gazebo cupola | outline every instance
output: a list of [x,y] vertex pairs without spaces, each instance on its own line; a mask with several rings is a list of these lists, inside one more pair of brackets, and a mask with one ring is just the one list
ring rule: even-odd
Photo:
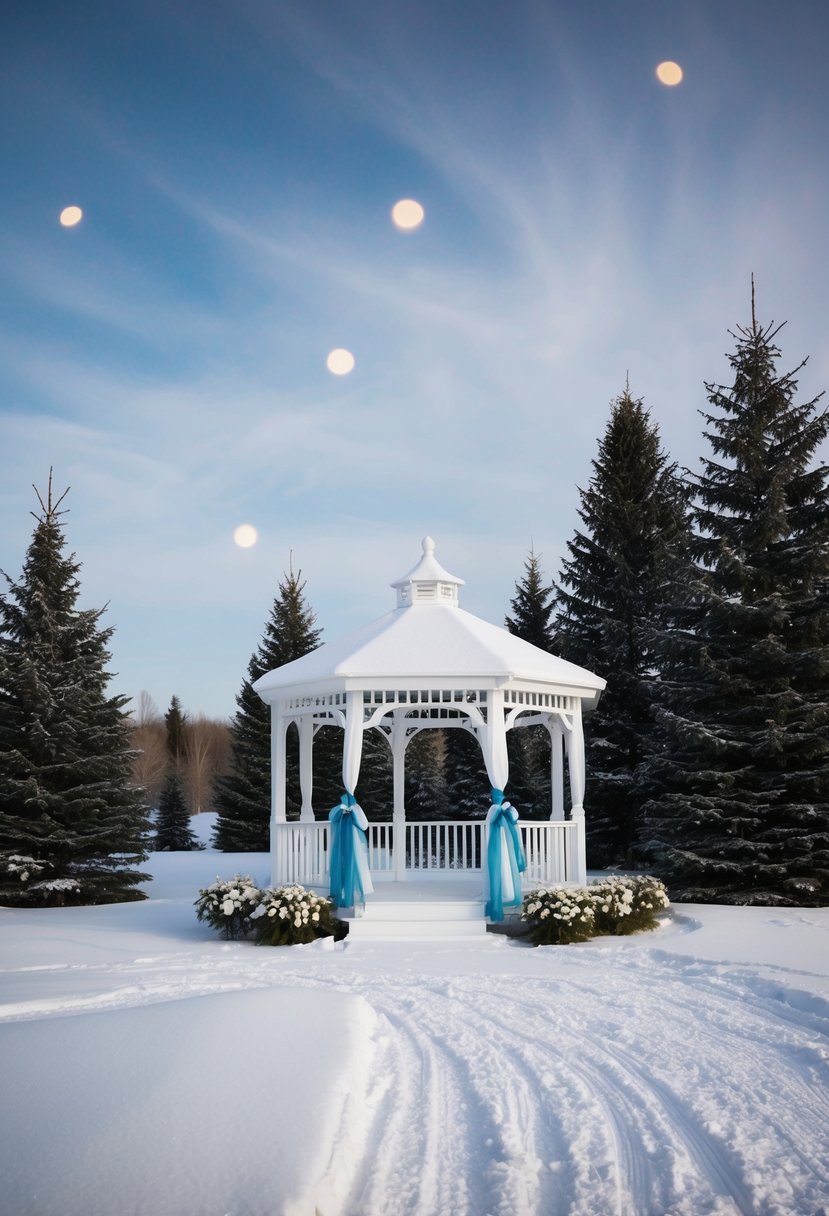
[[397,591],[397,607],[406,607],[415,604],[429,604],[458,605],[458,587],[464,584],[463,580],[447,572],[434,557],[435,541],[428,535],[422,542],[423,553],[417,564],[406,575],[390,585]]

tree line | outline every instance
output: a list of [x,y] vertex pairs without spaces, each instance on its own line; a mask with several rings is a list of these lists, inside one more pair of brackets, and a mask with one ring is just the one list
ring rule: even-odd
[[[780,372],[779,329],[757,323],[752,289],[751,323],[732,332],[729,384],[706,383],[700,471],[680,470],[663,448],[657,423],[628,385],[613,402],[587,485],[578,491],[580,526],[570,541],[557,580],[546,583],[538,554],[530,550],[510,604],[505,627],[533,644],[605,676],[608,688],[586,725],[588,864],[648,868],[668,882],[673,899],[806,905],[825,904],[829,895],[829,467],[819,459],[829,431],[829,414],[817,398],[799,402],[797,376],[805,364]],[[0,599],[0,898],[5,902],[83,902],[139,897],[140,865],[150,847],[191,847],[190,812],[210,804],[218,811],[214,843],[226,852],[268,849],[270,725],[268,708],[251,688],[259,675],[314,650],[322,638],[299,571],[283,576],[259,646],[251,657],[228,738],[203,719],[186,720],[175,697],[163,720],[146,697],[129,720],[125,698],[107,696],[110,629],[99,625],[101,613],[77,609],[79,563],[64,554],[61,498],[52,499],[51,475],[21,576]],[[489,786],[474,739],[460,731],[427,731],[414,738],[407,754],[407,808],[410,818],[480,817]],[[510,732],[510,797],[524,818],[549,815],[549,744],[539,728]],[[367,809],[392,807],[389,747],[376,731],[368,733],[357,794]],[[326,812],[340,796],[340,738],[337,729],[325,726],[315,736],[315,806]],[[288,817],[298,816],[298,735],[288,729]],[[151,836],[150,801],[159,809],[160,838]]]

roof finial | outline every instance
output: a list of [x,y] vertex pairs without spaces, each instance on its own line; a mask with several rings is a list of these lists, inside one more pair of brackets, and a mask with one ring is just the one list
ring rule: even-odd
[[424,554],[433,554],[435,550],[435,541],[428,535],[422,539],[422,549]]

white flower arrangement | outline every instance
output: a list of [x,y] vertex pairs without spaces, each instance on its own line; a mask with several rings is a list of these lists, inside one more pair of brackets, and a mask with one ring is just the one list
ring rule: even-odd
[[308,943],[319,937],[344,935],[345,929],[334,916],[334,907],[330,900],[297,885],[260,890],[249,876],[236,875],[230,880],[217,879],[211,886],[201,889],[195,904],[198,919],[208,923],[226,938],[237,938],[254,934],[258,944],[275,945]]
[[558,886],[533,890],[525,896],[521,916],[529,926],[529,935],[535,944],[564,944],[587,940],[597,935],[620,935],[657,927],[656,915],[670,905],[664,884],[650,876],[612,877],[584,887]]
[[334,907],[331,901],[298,885],[269,889],[261,893],[261,901],[250,918],[256,922],[257,942],[267,945],[300,944],[308,943],[320,937],[336,935],[340,923],[334,916]]
[[218,879],[208,887],[200,889],[195,905],[198,919],[206,922],[221,932],[227,940],[243,936],[250,932],[254,913],[263,895],[250,876],[237,875],[229,880]]

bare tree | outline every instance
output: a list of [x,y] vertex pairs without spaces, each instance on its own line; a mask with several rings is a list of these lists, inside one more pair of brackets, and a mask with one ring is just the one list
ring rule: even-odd
[[154,700],[146,690],[142,690],[132,717],[133,722],[131,740],[135,753],[132,766],[132,784],[147,791],[147,797],[150,804],[156,806],[166,773],[168,761],[165,726]]
[[229,771],[231,759],[230,729],[226,722],[210,719],[203,715],[197,715],[188,718],[184,734],[184,748],[183,771],[191,815],[213,809],[213,786],[216,777],[223,775]]

